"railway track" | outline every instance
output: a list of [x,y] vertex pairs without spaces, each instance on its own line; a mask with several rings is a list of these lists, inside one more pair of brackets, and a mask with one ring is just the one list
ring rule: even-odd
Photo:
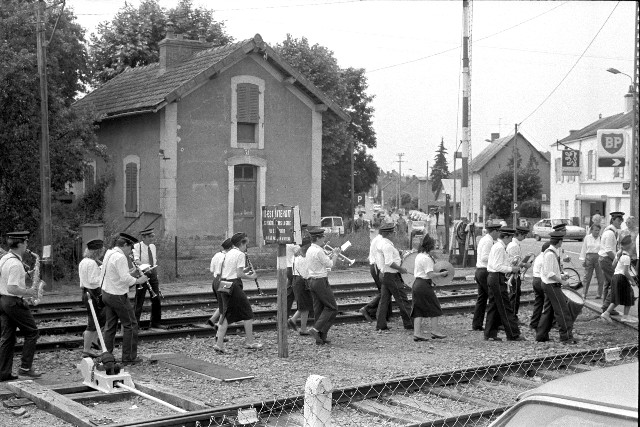
[[[373,426],[378,425],[411,427],[434,426],[485,425],[513,405],[519,393],[536,387],[545,382],[565,376],[610,365],[606,348],[581,351],[448,371],[342,388],[336,388],[331,391],[332,408],[331,415],[333,425]],[[237,405],[230,405],[142,421],[113,424],[114,427],[230,426],[238,425],[238,411],[254,408],[260,419],[257,425],[270,427],[303,426],[304,394],[274,400],[250,402]],[[618,351],[624,362],[637,361],[638,348],[636,344],[622,347]]]

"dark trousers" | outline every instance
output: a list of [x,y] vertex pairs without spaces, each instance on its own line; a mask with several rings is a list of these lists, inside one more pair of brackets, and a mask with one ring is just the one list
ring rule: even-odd
[[514,280],[515,284],[510,290],[510,294],[509,298],[514,314],[517,318],[518,313],[520,304],[521,292],[521,279],[520,275],[516,273],[516,276]]
[[410,329],[414,327],[410,316],[411,306],[408,300],[400,274],[396,273],[384,273],[382,277],[381,286],[381,297],[378,305],[378,309],[376,315],[376,329],[387,329],[387,316],[389,307],[392,295],[396,302],[399,307],[404,326],[405,328]]
[[533,277],[532,285],[535,297],[534,301],[533,310],[529,326],[534,329],[537,329],[543,310],[545,299],[545,294],[543,289],[542,284],[541,278],[537,277]]
[[21,368],[28,370],[32,368],[37,339],[39,334],[34,318],[29,308],[24,301],[19,297],[5,296],[0,296],[0,324],[1,328],[0,343],[0,379],[8,378],[12,374],[12,370],[14,351],[16,340],[16,329],[20,329],[21,334],[24,335],[24,342],[21,357]]
[[475,280],[478,287],[478,296],[475,305],[474,314],[472,322],[472,329],[477,330],[481,330],[483,327],[487,303],[488,297],[488,286],[487,284],[488,272],[486,268],[477,268],[475,274]]
[[542,314],[538,326],[536,336],[536,341],[548,341],[551,328],[554,320],[558,325],[561,341],[566,341],[572,338],[573,320],[567,302],[565,295],[563,294],[559,283],[548,284],[542,283],[545,295],[545,301]]
[[[152,326],[161,324],[161,301],[158,278],[156,274],[154,274],[149,277],[149,283],[156,296],[153,298],[150,297],[151,305],[151,312],[150,323]],[[135,298],[135,316],[137,323],[139,323],[146,295],[148,291],[147,285],[141,285],[141,287],[136,289]]]
[[489,293],[486,323],[484,332],[485,338],[496,338],[499,326],[503,324],[507,339],[515,339],[521,334],[518,325],[509,297],[506,280],[506,276],[502,273],[489,272],[487,281]]
[[118,319],[123,327],[122,354],[122,362],[132,361],[137,358],[138,332],[138,325],[133,307],[131,305],[127,294],[119,295],[114,295],[103,291],[103,302],[105,306],[106,316],[106,323],[104,335],[105,344],[108,352],[112,353],[115,345],[115,338],[117,330]]
[[[377,294],[369,303],[364,306],[365,310],[369,313],[370,316],[375,318],[377,313],[378,307],[381,297],[381,283],[378,270],[376,264],[370,264],[370,274],[374,281],[378,290]],[[392,313],[392,302],[390,299],[387,312],[387,322],[390,318]]]
[[600,266],[598,253],[587,253],[585,257],[585,271],[583,279],[584,293],[585,297],[587,296],[594,270],[595,270],[598,285],[597,292],[597,296],[601,297],[603,292],[604,278],[603,272]]
[[607,309],[611,302],[611,286],[614,273],[613,262],[608,256],[602,257],[602,255],[599,259],[599,264],[603,274],[604,278],[604,285],[602,297],[603,301],[602,308],[603,312]]
[[324,334],[325,339],[328,331],[333,324],[338,312],[337,304],[327,278],[309,278],[308,283],[313,300],[314,314],[315,323],[314,324],[314,328],[318,331]]

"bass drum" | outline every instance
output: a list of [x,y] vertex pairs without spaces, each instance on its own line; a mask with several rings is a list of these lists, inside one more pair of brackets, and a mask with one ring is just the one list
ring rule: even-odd
[[418,252],[411,252],[404,256],[402,261],[401,266],[407,270],[407,274],[401,274],[404,283],[408,286],[412,287],[415,279],[414,274],[415,262]]
[[569,310],[571,317],[574,322],[578,316],[581,312],[584,306],[584,299],[579,293],[572,289],[566,288],[562,288],[561,290],[566,297]]

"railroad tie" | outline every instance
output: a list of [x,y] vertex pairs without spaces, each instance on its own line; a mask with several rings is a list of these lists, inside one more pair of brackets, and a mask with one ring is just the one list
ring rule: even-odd
[[417,417],[413,414],[401,411],[395,406],[386,405],[376,400],[363,400],[349,403],[349,406],[359,411],[392,421],[398,423],[411,424],[423,422],[429,422],[429,419],[425,418]]
[[535,382],[535,381],[522,378],[512,375],[505,375],[501,377],[501,382],[505,382],[527,389],[532,389],[538,387],[540,384],[540,382]]
[[456,401],[460,401],[472,404],[481,407],[486,407],[491,408],[495,407],[500,406],[500,402],[482,399],[469,396],[463,394],[445,387],[431,387],[425,391],[429,393],[442,398],[442,397],[450,399]]
[[401,406],[416,410],[442,418],[447,418],[453,416],[454,414],[441,408],[437,408],[429,404],[412,399],[410,396],[403,396],[397,395],[389,398],[387,402],[392,405]]

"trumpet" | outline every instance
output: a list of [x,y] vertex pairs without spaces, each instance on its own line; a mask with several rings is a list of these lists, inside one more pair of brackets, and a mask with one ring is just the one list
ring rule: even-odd
[[[342,253],[338,253],[339,258],[348,263],[350,267],[351,266],[355,263],[355,259],[350,259],[343,254]],[[323,248],[326,254],[329,256],[333,253],[334,249],[335,248],[333,248],[327,244],[325,244]],[[351,246],[349,244],[347,247]]]

